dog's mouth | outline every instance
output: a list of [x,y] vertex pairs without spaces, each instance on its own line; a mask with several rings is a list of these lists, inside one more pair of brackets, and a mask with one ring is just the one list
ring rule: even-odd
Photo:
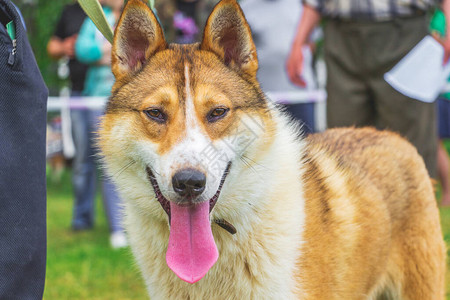
[[[216,204],[226,178],[229,173],[231,166],[231,162],[229,162],[222,176],[218,189],[214,195],[210,200],[199,203],[193,203],[189,205],[178,204],[168,200],[163,196],[156,179],[151,169],[147,167],[147,174],[155,192],[156,198],[169,217],[170,230],[168,247],[166,255],[166,261],[170,269],[172,269],[176,275],[186,282],[194,283],[204,277],[209,270],[215,263],[218,257],[218,250],[213,238],[210,220],[210,213]],[[215,220],[213,221],[232,234],[236,233],[234,226],[224,220]]]
[[[149,179],[153,187],[157,199],[163,209],[167,213],[169,220],[169,225],[171,220],[171,214],[170,201],[165,198],[162,193],[160,189],[157,181],[155,176],[150,167],[146,167],[146,171]],[[222,176],[218,189],[214,195],[209,201],[209,211],[210,213],[216,204],[221,192],[224,183],[226,178],[229,173],[231,166],[231,162],[229,162]],[[233,235],[237,232],[233,225],[222,219],[218,219],[213,221]]]
[[[163,209],[167,213],[169,220],[169,224],[171,218],[170,207],[170,203],[162,194],[156,179],[151,169],[148,166],[146,170],[147,171],[148,177],[153,187],[156,196],[158,201]],[[211,212],[215,205],[220,195],[221,190],[227,176],[231,167],[231,162],[229,162],[220,182],[219,187],[216,193],[209,201],[209,212]],[[232,224],[227,221],[223,219],[216,219],[212,221],[233,235],[237,233],[236,228]]]

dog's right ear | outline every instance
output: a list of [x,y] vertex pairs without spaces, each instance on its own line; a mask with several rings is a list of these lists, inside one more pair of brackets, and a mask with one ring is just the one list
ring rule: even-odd
[[120,80],[135,73],[140,70],[150,57],[158,51],[164,50],[167,46],[162,29],[151,9],[144,3],[140,0],[129,0],[125,7],[115,30],[112,52],[112,71],[116,78],[116,80]]

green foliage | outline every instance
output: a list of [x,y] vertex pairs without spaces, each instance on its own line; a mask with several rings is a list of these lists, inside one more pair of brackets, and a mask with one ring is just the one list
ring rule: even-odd
[[65,82],[58,78],[57,73],[57,62],[52,60],[47,54],[46,47],[48,42],[54,31],[64,5],[73,2],[70,0],[18,0],[13,1],[20,9],[24,17],[27,28],[28,37],[36,58],[39,68],[48,87],[51,95],[57,95],[60,88]]

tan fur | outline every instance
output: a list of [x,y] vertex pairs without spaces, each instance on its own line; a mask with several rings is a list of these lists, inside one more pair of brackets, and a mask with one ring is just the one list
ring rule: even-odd
[[[255,78],[258,67],[257,55],[255,46],[251,41],[251,31],[246,21],[242,17],[243,13],[238,4],[234,1],[228,1],[226,0],[221,2],[221,9],[215,9],[211,14],[205,27],[204,36],[201,46],[203,50],[211,51],[217,54],[225,63],[225,64],[238,71],[249,75],[250,78]],[[244,43],[240,41],[248,41]],[[227,50],[225,46],[229,46]]]
[[[392,295],[404,295],[399,299],[444,299],[445,250],[434,193],[424,165],[415,148],[397,135],[368,128],[358,130],[349,128],[332,130],[308,138],[308,149],[305,155],[306,162],[305,183],[306,212],[305,240],[310,241],[302,247],[303,260],[299,262],[300,278],[306,293],[313,299],[371,299],[389,287]],[[330,285],[332,289],[322,288]],[[313,276],[317,280],[308,280]]]
[[[257,58],[248,26],[235,0],[222,0],[210,16],[202,43],[193,45],[167,45],[160,35],[161,30],[150,10],[138,0],[129,0],[117,28],[113,52],[113,67],[117,79],[102,125],[99,143],[109,172],[116,183],[125,202],[125,221],[132,249],[148,288],[150,299],[387,299],[444,299],[445,250],[432,186],[423,162],[414,147],[396,134],[372,129],[335,129],[303,139],[298,138],[299,128],[265,98],[256,79]],[[180,168],[195,167],[211,177],[213,166],[222,174],[226,165],[215,162],[208,164],[197,151],[196,143],[215,148],[233,163],[224,184],[218,202],[210,214],[214,239],[219,251],[219,260],[200,281],[192,285],[179,279],[167,266],[165,259],[169,234],[168,217],[157,200],[146,170],[151,167],[166,197],[171,197],[170,177]],[[162,109],[169,116],[166,122],[160,123],[148,118],[144,111],[154,108]],[[225,117],[215,122],[207,121],[208,113],[217,106],[231,109]],[[130,37],[128,26],[120,26],[143,16],[139,23],[144,28]],[[213,220],[227,220],[238,232],[232,235],[217,225]],[[134,36],[146,37],[149,43],[135,41]],[[136,52],[132,45],[139,45]]]

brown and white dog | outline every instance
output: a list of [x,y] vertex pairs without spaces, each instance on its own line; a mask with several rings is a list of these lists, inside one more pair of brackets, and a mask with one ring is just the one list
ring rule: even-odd
[[118,186],[125,202],[126,224],[131,246],[146,283],[151,299],[401,299],[444,299],[445,250],[434,193],[423,162],[414,147],[396,134],[369,129],[335,129],[303,139],[299,137],[299,129],[263,95],[256,77],[258,62],[249,27],[236,0],[221,0],[207,20],[202,43],[190,45],[167,44],[161,28],[151,10],[141,0],[129,0],[116,28],[113,47],[112,66],[116,80],[102,125],[99,142],[109,172]]

